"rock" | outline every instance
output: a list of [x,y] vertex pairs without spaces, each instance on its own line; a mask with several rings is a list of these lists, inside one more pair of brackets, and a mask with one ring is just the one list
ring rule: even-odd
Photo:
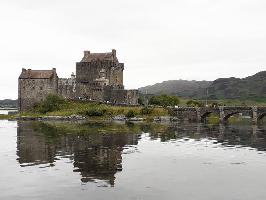
[[145,119],[143,118],[134,117],[132,118],[127,119],[127,121],[143,121]]
[[126,119],[125,115],[118,115],[116,116],[115,116],[111,119],[115,120],[120,121],[125,121]]

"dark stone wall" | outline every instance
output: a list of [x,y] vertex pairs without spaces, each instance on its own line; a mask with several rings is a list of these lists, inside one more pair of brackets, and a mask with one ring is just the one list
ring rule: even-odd
[[115,88],[111,86],[108,86],[104,88],[104,101],[107,102],[107,101],[114,104],[125,104],[136,105],[138,104],[138,100],[139,96],[138,90],[133,90],[115,89]]
[[46,98],[49,94],[57,94],[58,92],[58,78],[56,74],[53,78],[49,79],[19,79],[19,90],[18,88],[19,97],[18,101],[20,111],[26,111],[32,109],[34,105],[35,105]]
[[63,78],[65,79],[61,78],[58,81],[58,95],[59,95],[67,99],[75,99],[76,97],[76,81],[75,79],[67,78],[69,79]]

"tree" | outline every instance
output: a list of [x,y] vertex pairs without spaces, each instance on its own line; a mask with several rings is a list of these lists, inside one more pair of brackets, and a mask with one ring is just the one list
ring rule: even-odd
[[174,106],[179,104],[180,102],[179,98],[175,96],[161,95],[157,96],[153,96],[149,101],[149,104],[152,105],[157,105],[166,107],[167,106]]
[[36,107],[37,111],[44,114],[48,112],[51,112],[56,111],[60,109],[60,106],[64,105],[66,102],[64,98],[63,100],[63,98],[56,95],[50,94],[49,94],[44,101],[40,102]]
[[201,102],[194,100],[190,100],[186,102],[187,106],[194,107],[203,107],[203,104]]

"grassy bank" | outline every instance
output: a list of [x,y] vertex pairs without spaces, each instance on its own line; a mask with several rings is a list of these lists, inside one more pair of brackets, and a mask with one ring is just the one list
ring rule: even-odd
[[61,99],[58,97],[51,97],[41,103],[35,107],[29,112],[25,112],[20,114],[20,116],[36,117],[55,116],[60,116],[64,117],[76,115],[83,116],[89,118],[98,120],[101,119],[109,119],[115,116],[121,115],[125,115],[127,117],[137,117],[148,118],[146,119],[152,118],[156,116],[165,116],[169,115],[168,110],[162,107],[154,107],[132,106],[117,106],[98,103],[85,102],[81,101],[69,101]]

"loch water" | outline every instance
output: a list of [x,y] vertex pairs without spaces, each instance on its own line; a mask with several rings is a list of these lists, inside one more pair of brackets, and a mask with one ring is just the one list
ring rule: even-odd
[[96,123],[80,122],[42,122],[20,121],[9,121],[1,120],[0,127],[0,199],[7,200],[17,199],[22,200],[70,200],[74,199],[113,200],[141,200],[179,199],[186,200],[222,200],[226,199],[235,200],[259,200],[266,199],[266,125],[219,125],[201,124],[181,122],[169,124],[123,123],[100,122]]

